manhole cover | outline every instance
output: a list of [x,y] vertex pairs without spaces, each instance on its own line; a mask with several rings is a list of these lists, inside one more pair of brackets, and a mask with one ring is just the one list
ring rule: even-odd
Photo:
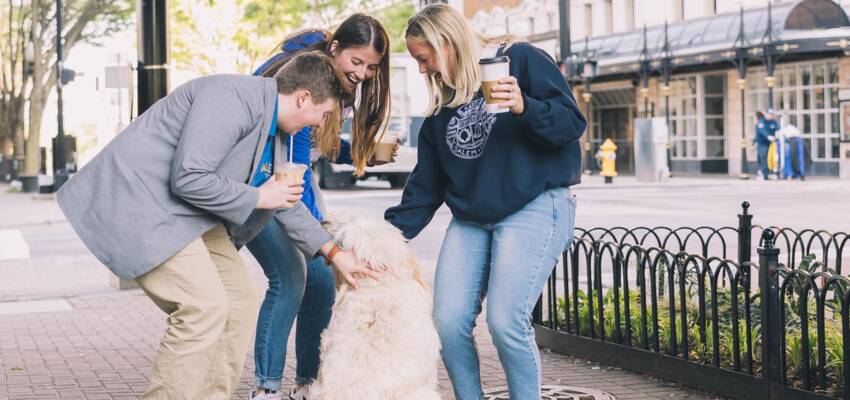
[[[584,388],[567,386],[561,386],[543,385],[541,393],[541,400],[616,400],[614,396],[604,392],[596,390]],[[485,390],[485,400],[510,400],[508,389],[505,387]]]

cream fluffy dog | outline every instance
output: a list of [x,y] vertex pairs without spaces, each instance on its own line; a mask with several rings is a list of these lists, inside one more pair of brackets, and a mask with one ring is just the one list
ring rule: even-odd
[[358,278],[358,290],[351,290],[344,282],[338,290],[332,319],[321,340],[321,363],[317,380],[310,388],[309,400],[425,400],[440,399],[437,389],[437,374],[440,346],[432,315],[432,299],[430,291],[422,280],[415,257],[407,247],[403,237],[397,229],[381,220],[350,216],[335,216],[326,226],[337,242],[345,248],[353,251],[359,260],[384,269],[379,281],[364,277]]

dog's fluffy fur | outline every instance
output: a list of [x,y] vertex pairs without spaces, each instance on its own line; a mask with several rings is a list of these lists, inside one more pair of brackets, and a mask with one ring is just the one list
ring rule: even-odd
[[358,290],[352,290],[343,282],[338,292],[332,319],[321,340],[321,364],[317,380],[310,389],[310,400],[431,400],[440,398],[437,392],[437,373],[439,358],[439,342],[432,316],[432,301],[429,289],[422,280],[416,260],[399,231],[384,221],[350,216],[334,216],[325,227],[345,249],[353,251],[359,260],[385,269],[379,281],[368,278],[358,278]]

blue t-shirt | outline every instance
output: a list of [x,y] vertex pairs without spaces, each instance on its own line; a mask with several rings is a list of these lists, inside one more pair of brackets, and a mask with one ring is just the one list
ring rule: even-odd
[[251,180],[251,186],[258,187],[264,183],[273,175],[274,155],[274,140],[276,135],[277,127],[278,109],[277,98],[276,100],[275,109],[271,126],[265,146],[259,161],[259,165],[254,175]]

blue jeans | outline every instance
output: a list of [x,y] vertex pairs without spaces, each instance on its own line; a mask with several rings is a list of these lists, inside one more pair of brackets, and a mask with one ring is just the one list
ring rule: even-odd
[[307,263],[302,252],[295,247],[279,225],[273,219],[264,228],[247,246],[259,263],[268,279],[268,288],[259,313],[254,350],[256,387],[265,389],[280,390],[286,356],[288,338],[294,321],[298,317],[296,336],[297,383],[310,383],[318,373],[320,333],[328,326],[335,295],[334,277],[331,268],[325,265],[321,257]]
[[769,177],[770,171],[768,168],[768,161],[769,144],[757,144],[757,157],[759,170],[762,176],[766,181]]
[[331,319],[333,306],[335,301],[336,288],[332,268],[324,263],[324,257],[317,257],[308,265],[305,291],[296,320],[296,374],[295,383],[301,385],[307,385],[313,382],[318,374],[320,355],[320,338],[322,333],[328,326]]
[[576,204],[568,187],[546,191],[519,211],[494,224],[480,224],[454,218],[447,231],[438,260],[434,293],[434,316],[442,347],[442,357],[453,386],[455,397],[459,400],[478,400],[483,397],[478,356],[472,333],[485,296],[489,295],[487,303],[487,324],[506,376],[511,400],[540,400],[541,365],[530,317],[533,308],[554,265],[572,238]]

